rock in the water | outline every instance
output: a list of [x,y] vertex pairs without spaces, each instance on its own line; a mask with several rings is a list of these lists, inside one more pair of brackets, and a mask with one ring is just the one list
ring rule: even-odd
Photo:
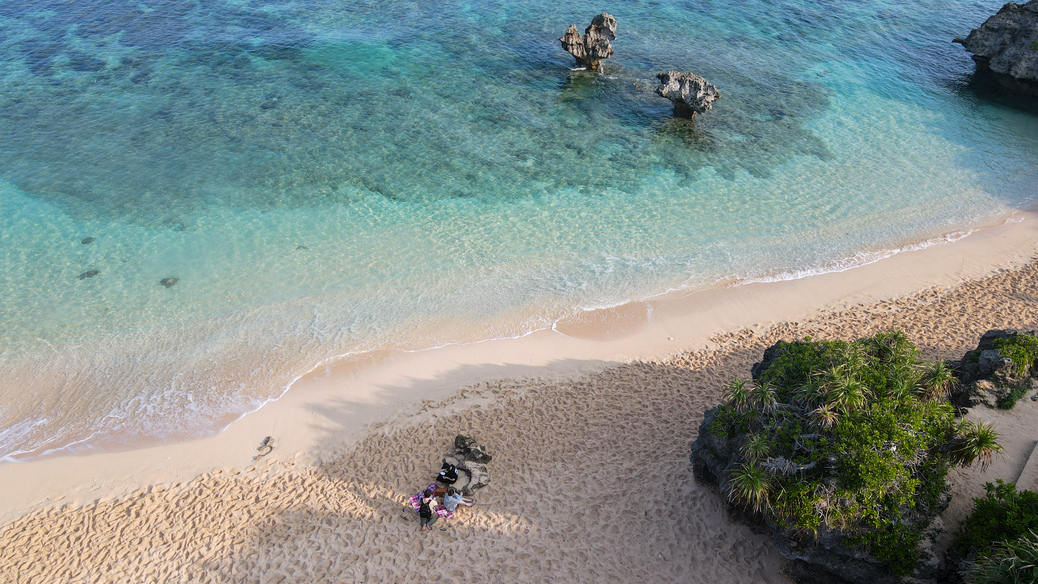
[[175,285],[179,282],[179,279],[175,277],[168,277],[161,280],[160,283],[163,287],[169,288]]
[[86,237],[81,240],[81,244],[85,245],[90,244],[95,241],[95,238],[91,236],[87,236],[89,237]]
[[609,41],[615,40],[615,34],[617,22],[613,16],[607,13],[601,13],[593,19],[591,23],[585,30],[584,35],[580,35],[576,26],[571,24],[564,35],[560,40],[564,49],[575,57],[578,65],[593,71],[601,71],[601,61],[612,56],[614,52]]
[[88,270],[88,271],[81,273],[77,278],[81,280],[95,277],[100,274],[99,270]]
[[973,30],[965,40],[957,39],[971,54],[979,73],[990,73],[999,84],[1011,90],[1027,95],[1038,96],[1038,0],[1032,0],[1025,4],[1007,3],[978,28]]
[[676,115],[694,118],[696,114],[703,113],[710,110],[714,101],[722,96],[715,86],[696,74],[673,71],[657,74],[661,86],[656,88],[655,93],[670,100],[674,105]]

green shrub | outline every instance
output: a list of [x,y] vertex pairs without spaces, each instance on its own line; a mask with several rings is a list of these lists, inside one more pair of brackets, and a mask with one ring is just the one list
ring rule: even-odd
[[1038,534],[1030,530],[1027,535],[1015,540],[995,545],[990,554],[975,563],[967,573],[964,581],[968,584],[1032,584],[1038,581]]
[[823,527],[844,528],[854,535],[847,543],[864,545],[896,574],[909,574],[916,563],[916,547],[923,529],[907,519],[910,514],[931,512],[941,499],[949,465],[987,461],[999,448],[991,427],[960,425],[945,398],[948,380],[939,366],[923,367],[916,349],[902,333],[891,332],[849,343],[842,341],[798,341],[781,345],[773,360],[753,386],[741,381],[730,386],[715,425],[727,436],[748,435],[748,440],[732,469],[728,496],[789,528],[812,533]]
[[998,480],[996,484],[986,483],[986,497],[974,499],[975,509],[961,525],[955,537],[954,545],[961,554],[967,555],[971,549],[976,549],[981,556],[990,553],[992,544],[1001,543],[1017,539],[1027,534],[1032,530],[1038,531],[1038,493],[1031,491],[1017,491],[1015,485]]
[[1004,397],[997,400],[996,405],[998,409],[1008,410],[1013,408],[1019,399],[1025,395],[1028,388],[1023,386],[1011,388],[1009,393]]
[[1038,337],[1025,334],[1017,334],[1007,338],[996,339],[994,345],[1003,357],[1011,359],[1015,367],[1016,375],[1023,376],[1029,373],[1038,358]]

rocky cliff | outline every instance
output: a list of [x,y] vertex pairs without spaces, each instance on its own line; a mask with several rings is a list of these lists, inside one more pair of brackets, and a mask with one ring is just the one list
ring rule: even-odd
[[1013,91],[1038,97],[1038,0],[1032,0],[1025,4],[1008,3],[964,39],[957,39],[972,55],[979,73],[988,74],[1001,85]]

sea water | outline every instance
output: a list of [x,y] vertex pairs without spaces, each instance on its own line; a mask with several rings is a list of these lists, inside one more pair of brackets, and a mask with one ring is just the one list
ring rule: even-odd
[[[0,20],[0,460],[26,460],[46,453],[126,447],[210,433],[281,394],[291,381],[322,362],[387,349],[417,350],[449,343],[526,334],[578,313],[678,290],[844,269],[923,242],[944,240],[1033,203],[1038,190],[1038,119],[1033,108],[978,95],[970,83],[974,65],[952,38],[965,35],[999,7],[1002,0],[937,2],[761,0],[619,1],[606,5],[538,0],[500,2],[220,0],[3,0]],[[601,75],[578,70],[556,40],[571,22],[582,28],[603,8],[619,20],[614,55]],[[673,69],[701,74],[723,93],[714,110],[692,121],[674,118],[670,103],[653,94],[656,73]]]

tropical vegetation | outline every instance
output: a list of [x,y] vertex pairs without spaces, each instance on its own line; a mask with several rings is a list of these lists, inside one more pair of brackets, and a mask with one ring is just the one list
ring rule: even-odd
[[909,574],[916,563],[916,547],[924,527],[917,519],[936,511],[945,490],[945,478],[950,465],[988,464],[1001,449],[995,432],[987,425],[959,420],[946,398],[956,379],[945,363],[921,363],[918,350],[898,331],[852,342],[803,340],[779,345],[772,360],[754,381],[734,381],[727,387],[725,400],[714,419],[711,430],[743,444],[728,477],[728,497],[788,528],[815,534],[825,527],[845,530],[850,545],[864,545],[896,574]]
[[965,577],[966,584],[1033,584],[1038,581],[1038,534],[1030,530],[1027,535],[1011,541],[1001,542],[993,547],[990,554],[983,557],[972,565]]

